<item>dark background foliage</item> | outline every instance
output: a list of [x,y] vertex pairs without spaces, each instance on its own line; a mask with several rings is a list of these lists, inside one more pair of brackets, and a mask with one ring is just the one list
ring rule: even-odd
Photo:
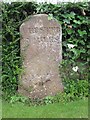
[[[2,25],[2,86],[3,92],[6,96],[10,97],[11,95],[15,94],[18,87],[18,75],[20,74],[21,70],[21,66],[20,47],[20,37],[19,28],[23,21],[24,20],[29,16],[34,14],[45,13],[55,17],[60,23],[62,26],[62,31],[63,35],[62,35],[63,55],[63,59],[62,66],[62,70],[64,74],[64,79],[65,81],[68,77],[69,85],[71,84],[70,80],[88,80],[88,76],[90,79],[89,72],[89,64],[90,58],[89,60],[90,52],[90,7],[90,3],[68,3],[58,4],[56,5],[44,3],[45,4],[39,4],[39,5],[33,2],[14,2],[11,4],[6,3],[8,4],[3,3],[2,6],[2,18],[3,16]],[[79,69],[77,74],[73,73],[72,71],[72,67],[74,67],[75,66],[79,66]],[[72,44],[76,46],[72,49],[69,49],[67,44]],[[86,85],[86,90],[87,88],[87,84],[85,81]],[[78,85],[78,89],[80,88]],[[66,87],[69,89],[71,88],[69,87],[70,88]],[[67,91],[69,91],[68,90],[64,89]],[[70,93],[70,92],[71,91],[67,92]],[[61,71],[61,66],[60,69]],[[71,69],[70,68],[71,65]]]

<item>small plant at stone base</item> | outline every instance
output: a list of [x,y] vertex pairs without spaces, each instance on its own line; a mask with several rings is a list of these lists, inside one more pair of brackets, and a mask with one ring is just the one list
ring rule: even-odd
[[54,103],[54,96],[45,96],[47,97],[40,99],[42,98],[29,99],[31,100],[30,102],[28,99],[27,104],[33,106],[46,105]]
[[11,102],[12,104],[17,102],[21,102],[24,103],[28,101],[28,98],[24,96],[18,95],[13,95],[15,96],[11,96],[10,100],[10,104]]
[[31,99],[31,104],[32,106],[36,106],[43,105],[43,103],[42,99],[38,98],[34,98],[36,99]]
[[46,96],[43,100],[46,105],[53,103],[53,96]]
[[64,103],[64,101],[63,97],[65,93],[64,92],[60,93],[62,92],[58,93],[54,96],[53,100],[54,102],[52,103],[60,103],[58,102],[63,103]]
[[64,99],[67,99],[64,101],[72,101],[86,97],[88,97],[88,86],[89,88],[88,80],[75,80],[77,81],[73,80],[64,80],[65,87],[64,88],[64,95],[65,95]]

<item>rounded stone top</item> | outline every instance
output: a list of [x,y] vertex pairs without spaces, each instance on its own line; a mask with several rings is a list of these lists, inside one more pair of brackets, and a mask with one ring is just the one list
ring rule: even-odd
[[34,16],[49,16],[46,14],[37,14],[35,15],[31,15]]

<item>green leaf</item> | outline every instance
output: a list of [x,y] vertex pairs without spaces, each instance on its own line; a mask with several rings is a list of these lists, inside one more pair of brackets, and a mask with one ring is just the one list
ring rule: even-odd
[[52,20],[53,18],[53,14],[49,14],[48,16],[48,20]]
[[79,35],[82,36],[87,34],[87,33],[84,29],[83,31],[79,30],[78,31]]
[[64,23],[70,24],[70,20],[68,19],[64,19]]
[[69,35],[73,33],[73,30],[71,29],[67,29],[67,32]]
[[74,23],[78,24],[82,24],[81,21],[77,20],[73,20]]
[[73,12],[70,13],[72,19],[73,18],[75,17],[75,13]]

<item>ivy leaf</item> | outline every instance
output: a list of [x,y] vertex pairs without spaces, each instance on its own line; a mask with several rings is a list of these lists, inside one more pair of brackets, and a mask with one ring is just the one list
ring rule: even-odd
[[64,19],[64,23],[70,24],[70,20],[68,19]]
[[70,19],[75,18],[75,14],[76,13],[72,12],[71,13],[63,15],[61,15],[65,18],[68,19],[72,20]]
[[72,21],[77,24],[82,24],[81,21],[77,20]]
[[73,12],[69,13],[71,14],[67,14],[67,17],[70,19],[75,17],[75,13]]
[[82,36],[87,34],[87,33],[84,29],[83,31],[79,30],[78,31],[79,35]]
[[72,29],[67,29],[67,32],[69,35],[72,34],[73,30],[72,32]]
[[53,18],[53,14],[49,14],[48,16],[48,20],[52,20]]
[[80,55],[81,51],[80,53],[80,50],[73,48],[74,49],[69,50],[73,52],[76,57]]
[[90,48],[90,45],[87,45],[87,48]]
[[70,13],[72,19],[73,18],[75,17],[75,13],[73,12]]

